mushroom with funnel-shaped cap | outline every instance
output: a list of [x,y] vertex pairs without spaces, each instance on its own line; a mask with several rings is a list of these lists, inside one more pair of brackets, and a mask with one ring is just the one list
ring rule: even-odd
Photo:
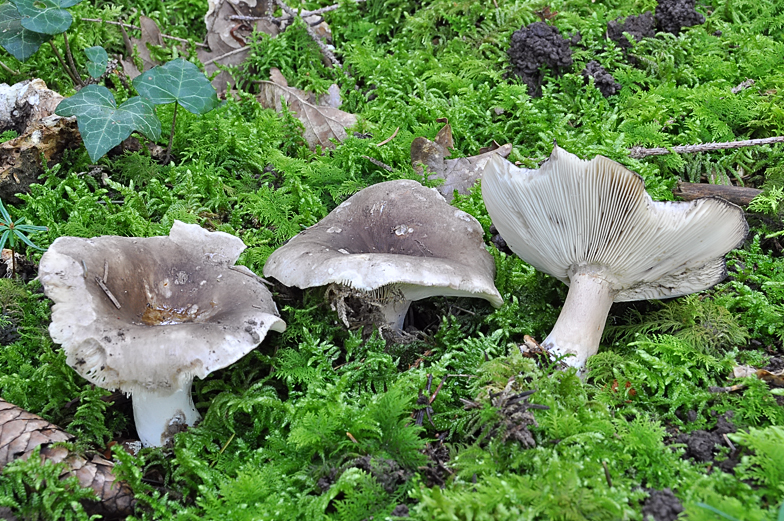
[[587,162],[555,145],[549,160],[537,170],[522,169],[497,156],[490,161],[483,174],[482,193],[488,212],[501,235],[515,253],[536,268],[570,285],[565,304],[553,329],[541,345],[557,355],[573,354],[565,362],[581,369],[589,357],[597,352],[608,313],[613,302],[675,297],[704,290],[723,280],[726,275],[724,255],[742,243],[748,230],[743,211],[737,206],[718,198],[699,199],[687,202],[655,202],[649,196],[639,175],[600,155]]
[[306,288],[338,284],[351,290],[359,299],[371,299],[381,311],[384,323],[394,331],[400,331],[411,301],[434,296],[459,296],[484,298],[497,308],[503,301],[494,284],[494,260],[484,247],[482,227],[474,217],[448,204],[438,192],[411,180],[397,180],[380,183],[361,190],[341,204],[319,223],[303,231],[273,253],[264,266],[264,275],[275,278],[285,285]]
[[69,365],[94,385],[109,389],[119,389],[131,395],[137,431],[144,446],[164,446],[173,434],[200,419],[191,397],[191,385],[194,375],[203,378],[214,371],[232,364],[257,346],[270,330],[281,332],[285,330],[270,293],[258,277],[245,267],[233,265],[245,247],[240,239],[222,232],[209,232],[198,226],[175,221],[168,236],[141,238],[106,236],[92,238],[62,237],[55,240],[40,260],[39,277],[45,292],[54,302],[49,330],[52,339],[63,346]]

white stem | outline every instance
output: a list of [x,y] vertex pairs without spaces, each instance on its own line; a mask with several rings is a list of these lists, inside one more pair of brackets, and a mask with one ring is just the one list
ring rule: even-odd
[[570,285],[566,300],[554,328],[541,345],[557,356],[570,354],[575,355],[563,359],[568,365],[583,369],[588,358],[597,352],[607,317],[617,291],[613,290],[612,283],[605,278],[601,270],[595,267],[584,266],[578,268],[570,277]]
[[191,380],[187,385],[170,394],[162,394],[158,392],[145,390],[134,390],[132,397],[133,411],[138,435],[144,447],[154,446],[158,447],[167,445],[175,433],[179,432],[187,425],[192,425],[202,418],[195,407],[190,393]]
[[393,299],[380,307],[386,323],[397,331],[402,331],[405,317],[408,311],[411,301],[409,300],[403,300]]

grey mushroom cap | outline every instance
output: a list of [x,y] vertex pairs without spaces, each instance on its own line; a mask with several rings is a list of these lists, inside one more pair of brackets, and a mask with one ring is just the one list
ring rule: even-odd
[[741,208],[722,199],[708,198],[684,202],[656,202],[646,193],[641,176],[607,158],[598,156],[591,160],[582,160],[555,145],[551,157],[538,169],[519,168],[499,156],[492,157],[483,175],[482,192],[488,212],[501,235],[515,253],[528,263],[568,284],[571,272],[582,266],[603,267],[603,277],[611,283],[615,302],[675,297],[704,290],[723,280],[726,275],[724,255],[742,244],[749,229]]
[[502,299],[494,284],[495,264],[484,244],[482,227],[474,217],[448,204],[438,192],[410,179],[379,183],[360,191],[341,204],[319,223],[303,231],[273,253],[264,266],[264,275],[275,278],[285,285],[304,289],[337,283],[368,293],[394,284],[409,301],[434,296],[463,296],[484,298],[496,307],[502,306]]
[[233,265],[245,247],[241,240],[226,233],[207,231],[198,226],[175,221],[169,236],[142,238],[107,236],[93,238],[59,237],[41,258],[39,273],[46,294],[54,301],[49,335],[66,351],[67,363],[90,382],[107,389],[120,389],[131,394],[137,391],[168,393],[189,385],[194,375],[204,379],[209,373],[233,363],[257,346],[270,330],[281,332],[285,330],[269,291],[249,269]]

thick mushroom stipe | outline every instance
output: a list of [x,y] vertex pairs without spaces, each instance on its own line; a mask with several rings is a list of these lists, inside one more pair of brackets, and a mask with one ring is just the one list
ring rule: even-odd
[[306,288],[339,284],[358,292],[376,292],[385,288],[403,296],[403,302],[398,301],[382,310],[389,327],[399,330],[410,301],[436,296],[456,296],[484,298],[497,308],[503,301],[494,284],[495,265],[492,256],[485,250],[482,226],[470,215],[449,205],[439,193],[412,180],[399,180],[376,184],[359,192],[341,204],[319,223],[303,231],[273,253],[265,264],[264,275],[275,278],[285,285]]
[[107,389],[119,389],[133,396],[134,413],[140,438],[145,445],[159,446],[165,443],[178,425],[191,425],[200,418],[189,395],[193,377],[204,378],[213,371],[234,363],[258,345],[270,330],[282,332],[286,325],[279,317],[270,293],[252,272],[234,263],[245,247],[241,240],[226,233],[207,231],[198,226],[175,222],[168,237],[135,238],[107,236],[93,238],[59,237],[41,258],[39,277],[46,293],[54,302],[49,330],[53,340],[63,346],[69,365],[90,382]]
[[555,146],[550,159],[537,170],[519,168],[496,155],[483,173],[482,190],[485,203],[493,222],[511,249],[526,262],[570,285],[567,301],[552,332],[542,344],[557,354],[575,354],[567,363],[583,368],[586,359],[597,351],[611,302],[675,297],[704,290],[723,280],[726,275],[724,255],[742,243],[748,230],[742,209],[717,197],[684,202],[654,202],[647,193],[641,176],[602,156],[586,161]]

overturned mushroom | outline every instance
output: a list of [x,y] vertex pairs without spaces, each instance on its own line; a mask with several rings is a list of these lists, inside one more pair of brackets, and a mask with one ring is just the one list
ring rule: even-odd
[[565,362],[582,369],[588,357],[597,352],[610,306],[614,302],[675,297],[704,290],[721,281],[726,275],[724,255],[744,241],[748,228],[742,209],[722,199],[709,198],[683,202],[654,202],[646,192],[641,177],[602,155],[586,162],[556,146],[550,158],[539,170],[522,169],[497,156],[492,159],[483,173],[482,191],[487,210],[501,235],[515,253],[538,269],[570,285],[566,301],[554,329],[541,345],[557,355],[572,354]]
[[411,180],[398,180],[377,184],[360,191],[344,202],[320,222],[296,236],[270,256],[264,268],[264,274],[277,279],[285,285],[306,288],[338,284],[351,289],[360,298],[372,300],[382,313],[385,324],[394,331],[400,331],[411,301],[439,295],[484,298],[498,308],[503,300],[494,285],[494,260],[484,247],[482,226],[472,216],[448,204],[437,192]]
[[135,422],[140,439],[145,446],[164,446],[175,432],[201,419],[189,394],[193,377],[205,378],[210,373],[233,363],[257,346],[270,330],[281,332],[286,329],[268,290],[249,269],[233,264],[245,247],[241,240],[226,233],[207,231],[198,226],[175,221],[168,237],[134,238],[107,236],[93,238],[59,237],[41,258],[39,273],[45,292],[54,302],[49,330],[54,341],[61,344],[67,356],[67,363],[90,382],[107,389],[119,389],[132,395]]

